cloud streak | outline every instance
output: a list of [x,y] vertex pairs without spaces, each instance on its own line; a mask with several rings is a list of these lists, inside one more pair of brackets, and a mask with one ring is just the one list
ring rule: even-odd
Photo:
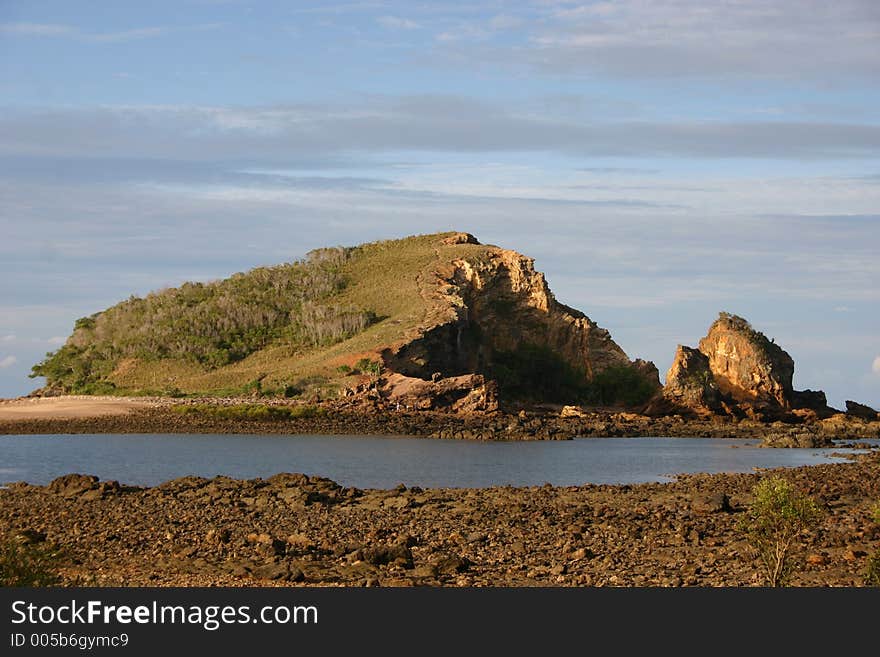
[[65,38],[87,43],[102,44],[122,43],[164,37],[174,33],[212,30],[220,27],[220,23],[209,23],[185,27],[152,26],[140,27],[122,30],[101,32],[89,31],[74,25],[50,23],[17,22],[0,24],[0,34],[21,37],[52,38]]
[[0,369],[5,369],[10,367],[17,363],[17,359],[14,355],[10,355],[0,359]]
[[0,116],[0,155],[117,156],[200,160],[246,158],[287,158],[298,155],[361,152],[431,151],[438,152],[551,152],[578,156],[815,159],[871,158],[880,156],[880,125],[830,122],[630,121],[575,121],[518,114],[503,107],[465,98],[442,96],[407,96],[371,99],[346,105],[296,104],[249,108],[198,106],[124,106],[75,109],[10,110]]
[[[447,39],[437,54],[453,62],[478,61],[496,66],[529,66],[535,71],[555,75],[609,75],[642,79],[708,77],[784,78],[794,76],[810,79],[877,75],[880,70],[880,11],[874,0],[840,0],[831,4],[822,0],[740,0],[736,2],[707,2],[703,0],[616,0],[605,2],[579,3],[550,0],[542,3],[522,28],[526,36],[523,42],[469,44]],[[469,22],[471,33],[482,28],[482,23]]]

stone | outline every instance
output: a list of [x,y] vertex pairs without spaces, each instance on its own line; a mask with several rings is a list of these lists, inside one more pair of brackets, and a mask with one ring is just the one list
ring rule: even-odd
[[13,534],[13,540],[20,545],[32,545],[45,542],[47,537],[46,533],[31,529],[24,529]]
[[445,574],[463,573],[470,569],[471,562],[465,558],[455,555],[440,558],[435,564],[434,564],[438,573]]
[[398,563],[404,567],[411,568],[413,564],[413,556],[411,550],[403,542],[391,545],[368,547],[363,550],[363,559],[369,563],[375,565],[385,565],[393,563]]
[[693,503],[694,510],[700,513],[720,513],[722,512],[729,513],[733,511],[731,506],[729,497],[723,493],[710,493],[697,496]]
[[99,478],[97,476],[78,474],[69,474],[57,478],[51,481],[47,487],[50,492],[58,494],[64,497],[75,497],[80,495],[85,492],[97,487]]

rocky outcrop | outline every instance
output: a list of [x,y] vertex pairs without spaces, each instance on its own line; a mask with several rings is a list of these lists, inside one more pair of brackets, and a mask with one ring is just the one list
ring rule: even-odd
[[747,321],[738,316],[721,313],[699,344],[699,351],[706,355],[712,375],[720,391],[738,402],[764,402],[784,408],[790,408],[792,399],[792,379],[794,371],[794,362],[788,354],[762,333],[755,331]]
[[[586,386],[601,372],[614,368],[632,369],[659,391],[659,379],[652,363],[630,360],[608,333],[584,314],[557,301],[550,290],[543,275],[534,269],[534,260],[513,251],[490,247],[481,258],[456,260],[438,264],[433,281],[422,281],[423,295],[432,299],[433,307],[424,324],[410,340],[387,349],[382,354],[384,363],[391,371],[424,381],[439,377],[443,379],[477,373],[489,379],[502,379],[506,376],[532,380],[536,396],[540,396],[539,381],[542,377],[582,381]],[[538,373],[523,369],[537,365],[542,370]],[[459,239],[471,239],[469,235],[463,234]]]
[[667,373],[664,394],[673,403],[680,406],[699,411],[703,410],[718,412],[721,408],[721,396],[717,385],[712,374],[708,357],[698,350],[685,346],[679,345],[671,367]]
[[662,393],[650,405],[657,413],[666,406],[675,406],[700,413],[715,413],[764,420],[788,418],[796,421],[830,416],[834,411],[828,407],[824,391],[797,391],[793,389],[794,362],[788,353],[741,317],[721,312],[696,349],[679,346]]
[[846,409],[846,414],[849,416],[867,420],[876,420],[880,419],[880,415],[876,410],[869,406],[849,400],[845,401]]
[[497,386],[494,381],[486,381],[482,375],[474,374],[428,380],[392,373],[383,379],[384,384],[382,393],[391,408],[406,410],[444,410],[460,413],[490,413],[498,410]]

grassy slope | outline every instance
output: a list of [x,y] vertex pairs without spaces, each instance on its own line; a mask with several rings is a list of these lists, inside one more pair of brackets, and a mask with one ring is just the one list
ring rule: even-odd
[[263,389],[294,385],[307,378],[326,377],[328,387],[338,384],[342,378],[336,368],[343,363],[351,366],[359,359],[400,340],[424,321],[431,305],[419,287],[431,282],[437,266],[457,258],[479,258],[491,247],[470,244],[442,245],[441,240],[451,232],[362,245],[345,265],[344,275],[349,284],[337,297],[340,302],[371,310],[383,319],[358,335],[329,347],[296,352],[282,342],[274,343],[238,362],[213,370],[208,370],[194,363],[175,360],[145,362],[129,359],[120,364],[110,378],[122,392],[161,391],[176,388],[185,393],[240,393],[260,377]]

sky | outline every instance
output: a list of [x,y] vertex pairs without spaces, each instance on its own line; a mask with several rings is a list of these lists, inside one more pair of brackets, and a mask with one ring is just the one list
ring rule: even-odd
[[653,360],[664,375],[678,344],[696,345],[720,310],[740,314],[793,355],[796,389],[822,389],[839,409],[848,398],[880,408],[880,4],[873,0],[625,0],[605,2],[471,0],[467,2],[372,1],[336,2],[185,0],[138,2],[0,1],[0,397],[23,395],[42,383],[27,376],[33,364],[62,344],[76,320],[131,296],[190,280],[213,280],[260,265],[295,260],[311,249],[447,230],[471,231],[481,240],[532,255],[560,302],[576,307],[608,330],[630,357]]

